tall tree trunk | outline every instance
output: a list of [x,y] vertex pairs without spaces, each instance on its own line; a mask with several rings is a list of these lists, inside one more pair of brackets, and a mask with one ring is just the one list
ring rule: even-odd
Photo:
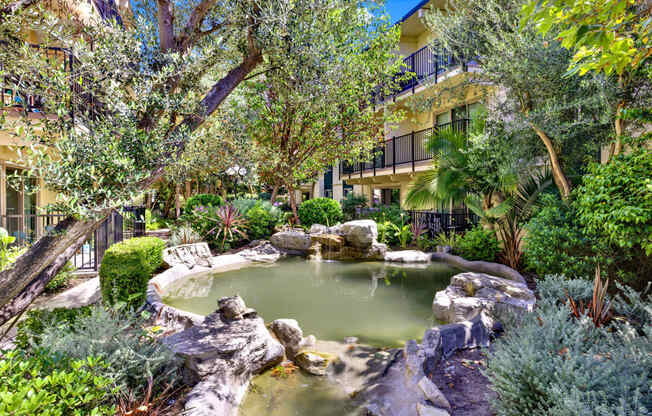
[[614,123],[615,133],[615,144],[613,150],[613,156],[619,155],[622,151],[622,141],[623,125],[624,121],[622,118],[622,111],[624,107],[624,101],[620,101],[617,107],[616,116]]
[[551,168],[554,181],[561,194],[562,199],[566,199],[570,196],[571,188],[570,183],[564,173],[557,154],[551,141],[547,134],[533,123],[530,124],[532,128],[542,141],[547,150],[551,164]]
[[277,197],[278,192],[279,188],[279,185],[274,185],[273,187],[271,196],[270,200],[272,204],[274,203]]
[[287,191],[288,189],[290,203],[294,219],[295,224],[300,224],[300,223],[297,211],[297,205],[295,191],[294,187],[290,185],[286,185]]
[[[42,291],[42,287],[49,282],[75,253],[79,245],[93,232],[112,210],[106,210],[100,220],[79,220],[69,217],[58,223],[52,231],[40,239],[24,254],[19,257],[11,268],[0,272],[0,306],[10,305],[9,309],[2,308],[2,321],[6,323],[8,310],[20,312],[17,306],[27,304]],[[20,299],[13,303],[10,302],[20,295]]]
[[180,187],[177,183],[175,186],[175,218],[179,218],[181,214],[180,197]]

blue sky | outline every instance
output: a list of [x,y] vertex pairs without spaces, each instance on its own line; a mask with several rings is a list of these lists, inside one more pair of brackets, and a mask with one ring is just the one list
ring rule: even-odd
[[392,23],[394,23],[402,17],[406,13],[410,10],[417,4],[418,4],[419,0],[386,0],[385,6],[391,18]]

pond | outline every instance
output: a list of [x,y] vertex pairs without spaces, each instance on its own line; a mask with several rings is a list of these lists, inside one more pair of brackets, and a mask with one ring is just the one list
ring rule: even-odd
[[194,276],[180,282],[169,290],[164,302],[179,309],[204,315],[215,311],[219,297],[238,294],[268,322],[280,318],[292,318],[298,321],[305,335],[314,334],[318,339],[339,340],[353,336],[358,338],[360,343],[377,346],[402,346],[408,339],[420,339],[426,328],[438,324],[433,320],[431,304],[436,291],[444,289],[449,283],[456,270],[440,264],[416,265],[411,267],[397,266],[379,262],[351,262],[307,261],[300,259],[291,259],[269,265],[256,266],[209,275]]

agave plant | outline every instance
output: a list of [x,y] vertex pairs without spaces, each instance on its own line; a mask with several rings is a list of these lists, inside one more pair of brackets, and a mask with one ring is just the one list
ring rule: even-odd
[[586,306],[582,300],[578,302],[571,298],[567,290],[566,293],[572,315],[577,318],[584,316],[588,316],[596,327],[600,327],[605,325],[612,319],[611,306],[611,302],[606,299],[609,280],[607,279],[603,285],[600,274],[599,264],[596,269],[592,299]]
[[248,222],[242,216],[237,208],[230,204],[228,204],[221,207],[219,207],[215,213],[216,217],[215,218],[207,216],[206,218],[217,223],[217,226],[213,228],[208,232],[209,234],[215,232],[216,239],[221,238],[221,248],[223,251],[227,239],[232,242],[237,235],[245,239],[247,238],[245,231]]

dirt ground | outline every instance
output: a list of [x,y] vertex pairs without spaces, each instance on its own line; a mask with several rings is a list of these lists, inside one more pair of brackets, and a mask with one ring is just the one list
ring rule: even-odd
[[489,389],[489,381],[480,371],[486,367],[486,350],[474,349],[470,350],[459,351],[447,360],[442,360],[431,378],[449,401],[452,407],[452,416],[490,416],[494,415],[490,407],[489,399],[495,397],[495,393]]

